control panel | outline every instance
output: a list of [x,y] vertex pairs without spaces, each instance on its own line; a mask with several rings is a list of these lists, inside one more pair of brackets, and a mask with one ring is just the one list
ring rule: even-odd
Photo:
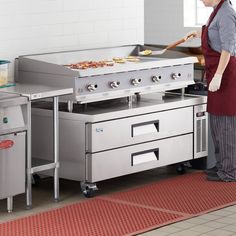
[[172,66],[166,67],[154,68],[116,73],[100,75],[90,76],[81,78],[77,78],[75,82],[75,93],[77,101],[83,102],[83,100],[88,101],[89,99],[93,100],[103,100],[103,98],[120,97],[128,96],[137,93],[145,94],[146,93],[171,90],[172,89],[183,88],[190,84],[194,84],[193,64],[186,64],[182,65]]
[[6,107],[0,108],[0,129],[2,130],[6,130],[18,128],[24,127],[25,125],[23,114],[20,104],[16,106]]

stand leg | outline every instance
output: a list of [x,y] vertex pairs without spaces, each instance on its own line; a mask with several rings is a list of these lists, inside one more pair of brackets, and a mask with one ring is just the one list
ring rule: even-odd
[[27,142],[26,140],[27,145],[26,164],[26,201],[27,209],[30,209],[32,205],[32,187],[31,170],[32,164],[31,147],[31,102],[29,102],[27,106],[27,111],[28,109],[27,116],[27,120],[28,124],[27,131]]
[[58,97],[54,97],[53,100],[54,107],[53,114],[53,124],[54,126],[53,131],[53,135],[54,141],[53,139],[54,147],[54,163],[56,163],[56,166],[54,170],[54,199],[55,201],[59,201],[59,114],[58,116],[59,99]]
[[13,209],[13,197],[11,196],[12,197],[8,197],[7,200],[7,209],[8,213],[11,213]]

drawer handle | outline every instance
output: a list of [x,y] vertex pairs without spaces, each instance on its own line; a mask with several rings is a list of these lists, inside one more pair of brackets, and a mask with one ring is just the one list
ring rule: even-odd
[[15,143],[11,140],[4,140],[0,142],[0,150],[11,148],[14,144]]
[[132,125],[132,137],[153,133],[159,132],[159,120],[156,120],[154,121],[145,122],[141,123]]
[[144,151],[137,153],[132,154],[132,158],[131,165],[133,166],[146,163],[155,161],[159,160],[159,148],[154,149],[145,151]]
[[202,112],[198,112],[196,113],[196,117],[203,117],[207,114],[203,111]]

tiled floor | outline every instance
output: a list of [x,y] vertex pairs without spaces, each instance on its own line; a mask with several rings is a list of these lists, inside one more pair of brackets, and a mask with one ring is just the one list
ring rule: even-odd
[[[33,186],[33,206],[31,210],[26,210],[25,203],[25,194],[22,194],[14,198],[14,210],[10,215],[6,211],[6,200],[0,200],[0,222],[2,222],[24,216],[35,214],[35,213],[63,206],[72,203],[86,200],[86,198],[81,194],[79,182],[64,180],[60,180],[60,202],[56,204],[53,200],[53,183],[52,178],[46,178],[41,180],[41,183],[37,186]],[[213,236],[225,236],[232,235],[236,236],[236,205],[203,215],[162,227],[152,231],[140,234],[139,236],[164,236],[168,235],[183,236],[193,236],[197,235],[206,236],[206,235]],[[100,182],[98,185],[99,191],[95,194],[106,194],[123,190],[149,183],[163,179],[172,177],[177,175],[175,169],[171,167],[166,167],[153,170],[112,179]]]
[[140,234],[140,236],[179,236],[199,236],[197,235],[206,236],[236,236],[236,205],[229,207],[216,211],[203,215],[169,225],[146,233]]

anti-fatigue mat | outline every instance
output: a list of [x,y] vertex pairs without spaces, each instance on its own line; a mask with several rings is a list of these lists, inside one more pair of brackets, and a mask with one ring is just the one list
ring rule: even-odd
[[111,236],[134,235],[135,232],[141,232],[145,229],[147,230],[157,227],[155,226],[174,222],[179,219],[183,218],[181,215],[163,212],[153,209],[147,209],[142,207],[132,206],[126,204],[116,203],[97,198],[91,200],[42,213],[1,224],[0,225],[0,235],[3,236]]
[[146,185],[143,187],[139,187],[135,189],[117,193],[109,195],[109,198],[138,205],[143,205],[159,209],[164,209],[185,214],[192,214],[197,215],[201,213],[205,213],[217,209],[236,203],[236,182],[221,182],[207,181],[205,173],[199,172],[194,172],[196,173],[187,174],[164,180],[151,184]]
[[231,205],[236,203],[236,183],[210,182],[206,180],[206,175],[199,173],[188,174],[164,180],[133,189],[113,194],[105,195],[67,206],[0,224],[0,236],[127,236],[134,235],[175,222],[224,207]]

